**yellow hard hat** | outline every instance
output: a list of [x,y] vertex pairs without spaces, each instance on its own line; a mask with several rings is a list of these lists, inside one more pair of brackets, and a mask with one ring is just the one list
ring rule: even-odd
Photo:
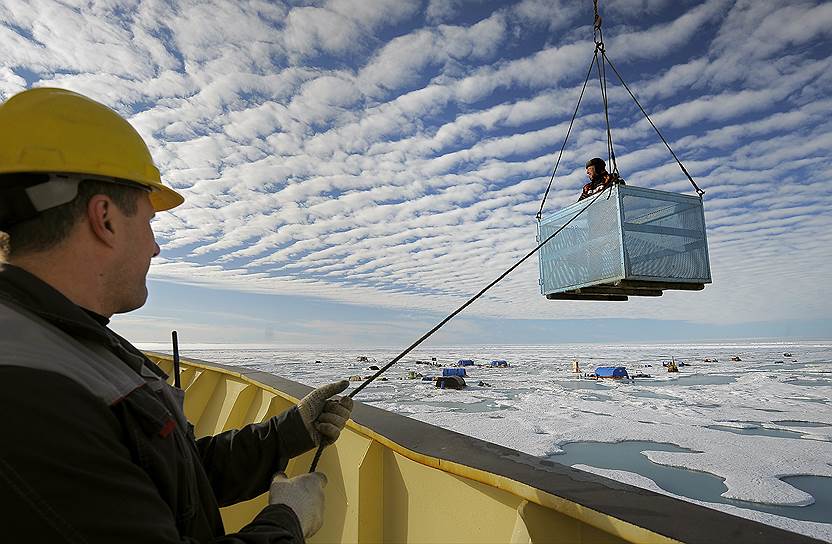
[[53,88],[35,88],[18,93],[0,105],[0,174],[22,173],[81,174],[131,181],[151,189],[150,199],[155,211],[164,211],[180,205],[185,199],[178,193],[162,184],[159,171],[154,164],[146,144],[136,130],[123,118],[110,108],[72,91]]

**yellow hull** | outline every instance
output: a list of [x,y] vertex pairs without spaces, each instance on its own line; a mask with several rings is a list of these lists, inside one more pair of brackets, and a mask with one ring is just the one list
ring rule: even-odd
[[[356,402],[352,419],[336,444],[326,449],[317,468],[328,476],[324,527],[308,542],[512,543],[725,542],[811,542],[811,539],[576,470]],[[260,371],[182,359],[180,376],[185,395],[185,413],[201,437],[267,419],[294,405],[310,388]],[[245,525],[266,503],[266,495],[222,510],[227,531],[233,531]],[[290,461],[287,473],[293,476],[308,471],[314,451]],[[167,355],[150,353],[146,354],[171,375],[173,362]]]

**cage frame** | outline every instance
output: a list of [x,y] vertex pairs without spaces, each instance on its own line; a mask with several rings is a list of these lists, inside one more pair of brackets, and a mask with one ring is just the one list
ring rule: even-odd
[[[617,232],[619,271],[611,277],[592,279],[574,284],[551,287],[547,282],[546,268],[544,260],[545,252],[541,252],[539,258],[539,283],[542,295],[551,300],[581,300],[626,301],[631,296],[658,297],[666,290],[700,291],[707,284],[712,282],[703,202],[701,197],[685,194],[620,184],[616,184],[605,190],[608,194],[601,194],[600,199],[614,199],[617,212],[615,225]],[[705,273],[694,278],[667,276],[652,276],[633,273],[633,258],[627,250],[626,237],[631,233],[642,232],[661,235],[680,236],[693,239],[686,246],[687,250],[703,249]],[[651,225],[651,221],[643,223],[626,222],[624,200],[628,196],[645,198],[677,204],[684,203],[690,206],[674,214],[678,215],[693,208],[697,209],[701,230]],[[537,226],[537,240],[539,244],[544,238],[543,230],[550,223],[577,215],[590,203],[586,200],[574,203],[541,219]],[[589,216],[594,212],[592,205],[583,212]],[[662,253],[675,253],[670,249],[664,249]],[[667,215],[652,221],[671,217]],[[645,256],[639,256],[639,261],[643,260]]]

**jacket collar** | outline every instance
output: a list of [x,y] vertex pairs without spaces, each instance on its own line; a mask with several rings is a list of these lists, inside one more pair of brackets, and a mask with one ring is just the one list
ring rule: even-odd
[[9,264],[0,263],[0,297],[32,312],[73,336],[80,336],[101,343],[137,372],[141,373],[142,367],[148,367],[157,375],[164,377],[164,373],[153,364],[135,347],[107,327],[108,319],[75,304],[50,285],[23,269]]

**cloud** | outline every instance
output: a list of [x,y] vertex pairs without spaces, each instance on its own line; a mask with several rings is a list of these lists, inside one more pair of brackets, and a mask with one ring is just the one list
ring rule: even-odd
[[313,6],[295,7],[287,13],[284,30],[279,34],[290,57],[299,60],[304,57],[322,54],[351,55],[357,50],[361,51],[372,39],[372,31],[384,24],[395,24],[413,15],[417,6],[415,2],[394,0],[378,1],[370,3],[359,0],[334,0],[321,7]]
[[618,59],[621,51],[621,58],[629,59],[642,58],[654,58],[665,55],[677,48],[681,48],[689,42],[700,35],[706,25],[724,13],[729,4],[729,0],[708,0],[694,7],[668,23],[655,25],[646,29],[627,32],[609,39],[608,50],[617,52],[613,59]]
[[[108,4],[72,8],[55,2],[3,3],[0,30],[0,92],[4,98],[28,86],[56,85],[78,90],[118,109],[146,139],[165,180],[186,195],[186,204],[154,220],[163,255],[150,269],[153,278],[183,285],[195,284],[228,291],[296,295],[355,305],[448,313],[535,247],[536,213],[573,113],[593,50],[587,10],[572,2],[368,2],[355,0],[296,4],[275,2],[141,2],[114,9]],[[605,41],[614,62],[705,193],[713,283],[700,293],[668,293],[659,299],[615,304],[548,302],[539,294],[537,259],[531,258],[467,311],[501,318],[683,317],[691,321],[736,323],[770,318],[829,317],[830,307],[816,290],[830,279],[830,194],[823,166],[832,152],[832,124],[830,120],[829,5],[822,2],[683,2],[620,0],[604,4]],[[626,94],[608,73],[616,160],[628,184],[691,193],[690,183]],[[591,78],[544,211],[548,213],[574,202],[585,179],[583,164],[589,156],[606,156],[605,123],[597,83]]]
[[511,6],[510,11],[518,20],[520,26],[545,26],[549,32],[557,32],[562,30],[572,23],[578,15],[583,14],[582,6],[578,3],[559,0],[523,0]]
[[[735,81],[746,81],[753,86],[755,68],[765,68],[764,60],[780,57],[785,52],[797,52],[797,46],[820,42],[832,32],[832,6],[824,2],[791,2],[787,4],[772,2],[752,2],[744,1],[732,6],[711,45],[710,53],[720,59],[706,75],[723,84]],[[737,40],[737,36],[743,36],[743,40]]]
[[475,64],[491,59],[504,39],[505,27],[504,17],[499,11],[491,16],[469,27],[443,25],[437,28],[424,28],[396,38],[381,48],[359,72],[357,78],[364,92],[370,96],[381,97],[397,89],[410,88],[425,79],[425,71],[432,67],[438,67],[443,70],[458,69],[458,63]]

